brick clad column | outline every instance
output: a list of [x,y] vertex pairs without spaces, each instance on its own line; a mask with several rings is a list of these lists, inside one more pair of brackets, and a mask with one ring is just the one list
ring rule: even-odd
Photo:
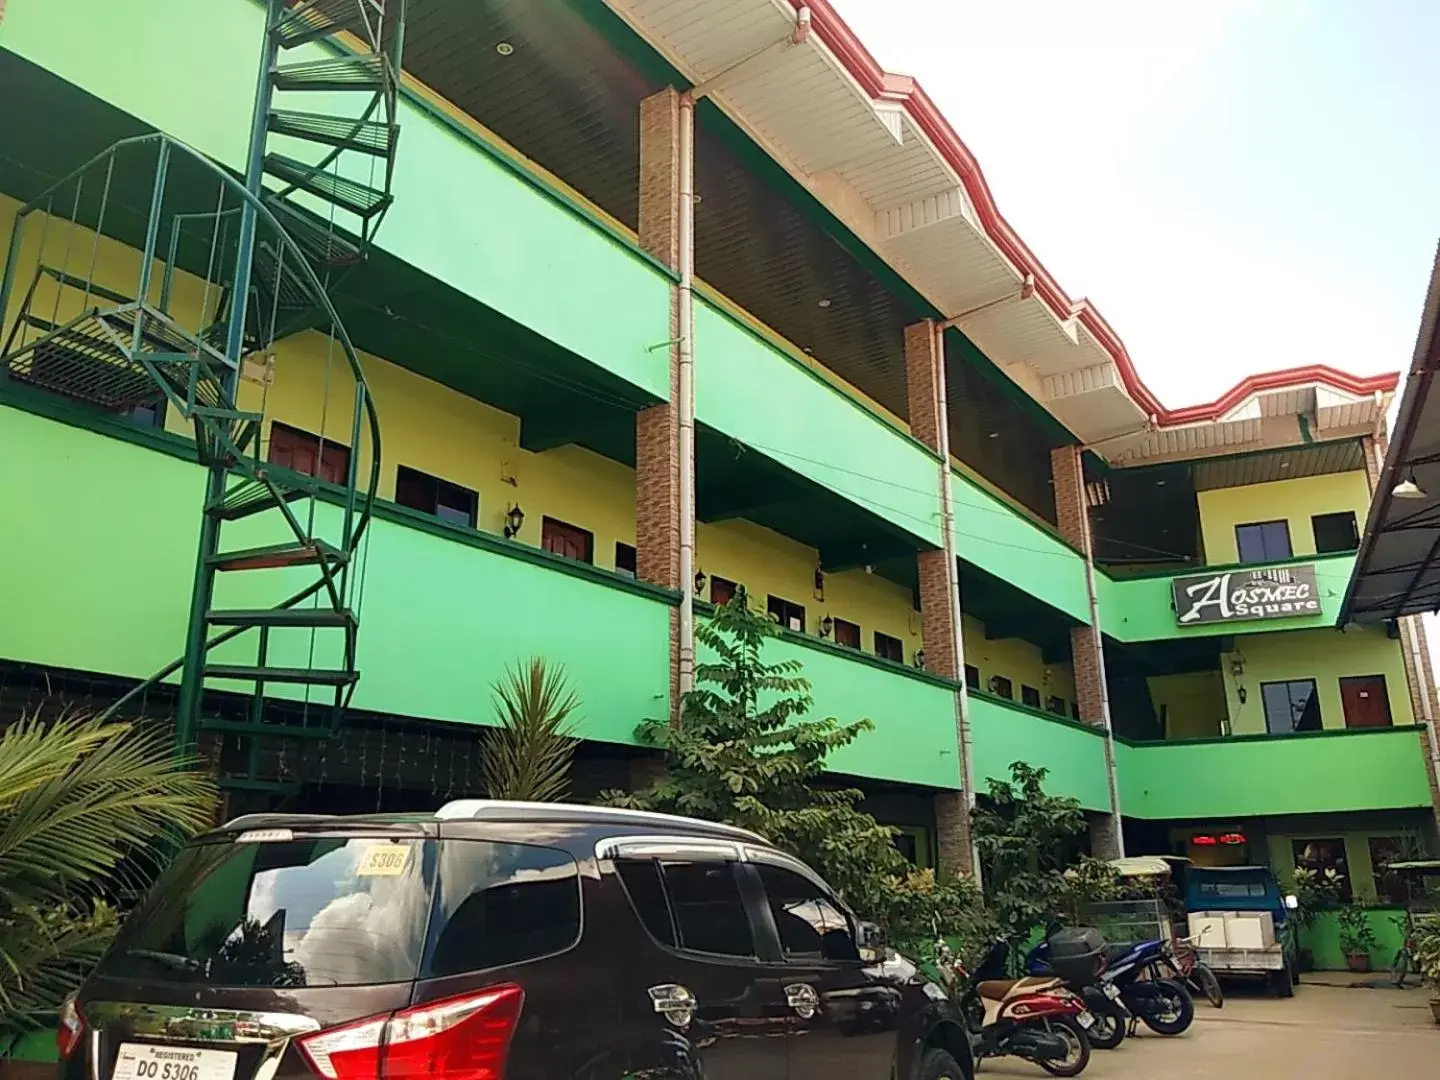
[[[959,727],[965,705],[961,661],[962,650],[952,594],[956,579],[952,553],[944,549],[917,552],[917,572],[925,666],[929,671],[960,683],[955,695],[957,757],[962,752]],[[944,378],[943,351],[929,321],[907,326],[904,335],[909,420],[912,436],[938,453],[941,449],[940,432],[945,419],[939,414],[940,380]],[[972,871],[969,805],[965,792],[942,792],[933,798],[940,868],[968,874]],[[949,468],[948,461],[938,467]]]
[[[636,561],[638,578],[659,586],[680,590],[680,466],[678,450],[678,366],[679,310],[677,290],[672,286],[670,296],[669,400],[636,413]],[[680,195],[679,94],[671,87],[642,100],[639,112],[639,242],[644,249],[673,269],[678,268]],[[670,608],[670,713],[672,720],[679,714],[679,610]]]
[[[1088,511],[1086,505],[1080,446],[1065,446],[1054,449],[1051,454],[1052,473],[1059,531],[1066,541],[1082,551],[1087,551]],[[1089,625],[1071,628],[1071,657],[1081,718],[1084,722],[1098,726],[1104,724],[1102,683],[1103,673],[1093,627]]]

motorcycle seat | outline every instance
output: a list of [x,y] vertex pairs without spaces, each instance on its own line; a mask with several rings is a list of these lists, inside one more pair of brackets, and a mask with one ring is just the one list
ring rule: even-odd
[[1060,986],[1060,980],[1050,977],[1024,977],[1019,979],[1009,980],[988,980],[980,982],[975,989],[981,999],[996,1002],[1002,1002],[1019,993],[1034,993]]

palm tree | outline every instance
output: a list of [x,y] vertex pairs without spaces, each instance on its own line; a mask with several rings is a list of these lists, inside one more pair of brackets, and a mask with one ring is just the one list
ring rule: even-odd
[[536,801],[560,801],[569,794],[569,775],[576,741],[570,717],[580,703],[570,688],[562,665],[549,666],[542,657],[533,657],[525,664],[507,668],[502,678],[492,686],[499,725],[488,734],[485,742],[483,768],[487,793],[490,798]]
[[215,790],[209,778],[174,756],[168,729],[97,719],[85,713],[64,710],[49,722],[36,709],[0,732],[0,1037],[50,1020],[62,997],[80,981],[107,946],[119,921],[113,900],[136,893],[181,839],[213,822]]

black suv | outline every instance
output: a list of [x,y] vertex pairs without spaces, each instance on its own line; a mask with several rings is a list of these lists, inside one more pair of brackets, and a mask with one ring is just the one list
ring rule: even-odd
[[680,817],[575,806],[466,800],[449,803],[433,816],[248,816],[200,838],[178,856],[60,1017],[64,1080],[863,1080],[961,1080],[973,1074],[966,1035],[944,994],[895,953],[886,951],[809,868],[746,831]]

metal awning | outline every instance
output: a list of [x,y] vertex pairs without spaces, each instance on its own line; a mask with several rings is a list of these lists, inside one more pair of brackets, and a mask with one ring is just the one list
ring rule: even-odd
[[1435,375],[1440,365],[1440,256],[1438,252],[1423,310],[1415,351],[1400,405],[1393,439],[1384,463],[1341,614],[1341,623],[1379,623],[1407,615],[1440,611],[1440,393],[1431,393]]

